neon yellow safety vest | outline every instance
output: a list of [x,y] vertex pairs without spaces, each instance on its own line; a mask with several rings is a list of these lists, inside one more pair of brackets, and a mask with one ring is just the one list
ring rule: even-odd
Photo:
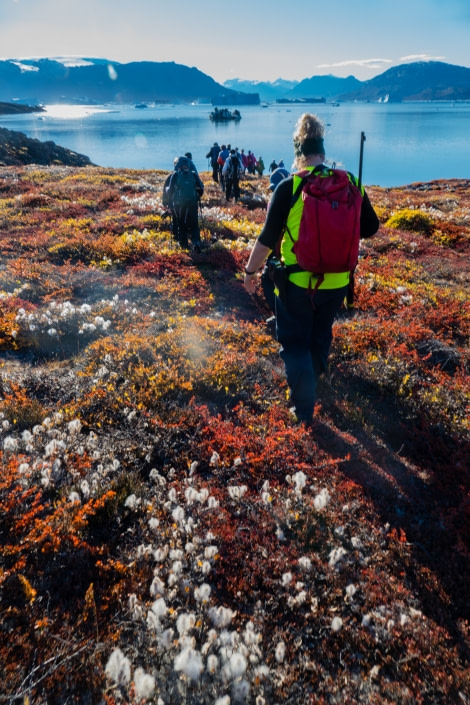
[[[295,253],[291,250],[298,238],[300,225],[304,204],[303,198],[299,196],[288,214],[287,227],[290,233],[290,237],[285,232],[281,245],[281,255],[285,265],[292,265],[297,264]],[[336,289],[349,285],[350,271],[339,273],[325,273],[323,281],[319,285],[318,289]],[[310,288],[314,289],[317,282],[317,277],[312,276],[311,272],[306,272],[302,271],[289,274],[289,280],[296,285],[303,288]],[[293,194],[295,193],[302,178],[294,174],[293,179]],[[313,171],[316,167],[306,167],[303,171]],[[329,174],[325,169],[325,176]]]

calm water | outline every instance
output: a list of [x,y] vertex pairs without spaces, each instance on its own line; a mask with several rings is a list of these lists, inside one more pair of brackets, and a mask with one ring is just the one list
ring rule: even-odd
[[280,106],[241,106],[242,119],[239,123],[213,124],[208,117],[212,106],[157,106],[139,110],[132,106],[48,106],[48,112],[42,115],[0,116],[0,125],[9,129],[24,131],[29,137],[48,140],[88,156],[96,165],[122,168],[171,169],[174,157],[190,150],[200,172],[209,169],[205,155],[215,140],[254,151],[256,156],[262,155],[267,168],[273,159],[283,159],[289,168],[292,161],[292,135],[297,119],[306,109],[317,113],[327,125],[326,147],[328,159],[356,173],[359,167],[361,132],[365,133],[363,164],[363,183],[384,186],[393,186],[442,178],[470,178],[470,103],[456,104],[446,103],[378,104],[345,103],[340,105]]

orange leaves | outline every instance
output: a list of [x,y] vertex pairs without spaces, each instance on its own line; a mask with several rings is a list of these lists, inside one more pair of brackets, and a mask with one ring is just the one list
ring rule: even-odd
[[[173,242],[158,201],[165,174],[109,170],[21,170],[17,184],[5,184],[9,197],[0,201],[0,216],[6,230],[0,270],[0,347],[6,352],[0,364],[0,585],[0,608],[10,639],[0,646],[0,660],[7,665],[7,694],[42,701],[88,700],[115,703],[105,683],[104,662],[115,647],[121,647],[138,678],[137,664],[158,679],[163,701],[215,700],[224,694],[212,692],[216,676],[206,661],[218,637],[205,639],[207,608],[222,606],[235,614],[230,646],[256,644],[256,659],[249,663],[251,698],[298,702],[314,684],[317,700],[358,701],[372,680],[381,696],[393,684],[399,698],[419,700],[423,680],[430,699],[452,698],[458,688],[465,693],[464,669],[454,650],[460,632],[456,625],[467,608],[464,560],[468,553],[468,305],[464,191],[428,192],[425,206],[436,225],[432,236],[385,227],[366,244],[357,272],[357,308],[337,321],[329,371],[321,378],[313,431],[292,424],[286,401],[286,381],[274,334],[265,325],[266,307],[261,293],[251,299],[243,289],[240,273],[265,214],[222,204],[217,186],[211,186],[202,254],[182,250]],[[197,692],[171,668],[183,642],[204,653],[207,681]],[[384,219],[422,199],[419,191],[371,189]],[[419,657],[398,673],[395,665],[410,643]],[[116,692],[116,699],[136,700],[136,682]],[[195,611],[194,630],[181,636],[178,625]],[[275,660],[282,641],[286,661]],[[434,669],[436,653],[447,673]],[[332,684],[341,682],[343,692],[331,693]],[[198,601],[203,587],[208,603]]]

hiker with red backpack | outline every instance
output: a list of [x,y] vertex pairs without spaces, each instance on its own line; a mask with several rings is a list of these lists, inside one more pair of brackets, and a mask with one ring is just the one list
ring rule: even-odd
[[364,189],[352,174],[342,170],[329,168],[325,165],[324,125],[314,114],[304,114],[299,119],[293,137],[296,173],[282,180],[276,187],[270,201],[264,226],[253,248],[245,269],[244,286],[249,293],[255,292],[258,273],[269,254],[274,251],[277,257],[272,260],[273,277],[276,283],[276,334],[281,346],[280,355],[284,362],[292,407],[296,421],[310,427],[312,423],[318,378],[326,370],[334,320],[348,294],[351,277],[357,262],[360,238],[372,237],[379,229],[379,220]]
[[195,252],[201,252],[201,243],[198,213],[198,205],[204,191],[204,186],[191,160],[186,156],[175,158],[174,165],[174,170],[167,178],[164,185],[162,197],[162,205],[170,210],[172,217],[172,228],[175,239],[183,249],[188,249],[188,235],[190,238]]

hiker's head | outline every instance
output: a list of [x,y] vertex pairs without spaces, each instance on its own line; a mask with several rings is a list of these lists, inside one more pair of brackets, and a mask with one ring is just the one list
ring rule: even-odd
[[316,115],[305,113],[298,120],[293,137],[295,160],[296,167],[300,168],[306,165],[309,160],[313,157],[317,157],[319,161],[323,161],[325,157],[324,143],[323,140],[325,132],[325,128],[323,123]]
[[185,156],[181,156],[174,159],[174,169],[177,170],[184,169],[188,169],[189,167],[189,161],[187,157]]

